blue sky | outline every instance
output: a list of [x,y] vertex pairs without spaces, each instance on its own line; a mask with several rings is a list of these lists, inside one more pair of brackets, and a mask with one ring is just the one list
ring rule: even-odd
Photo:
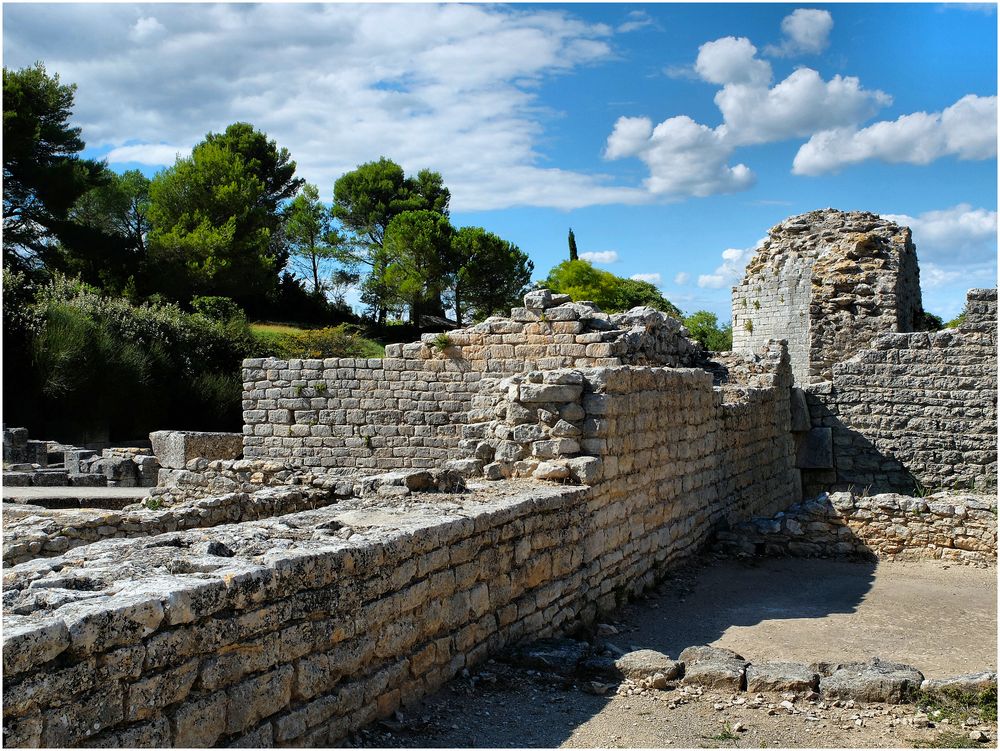
[[912,227],[921,263],[925,308],[948,319],[960,312],[967,287],[996,284],[996,150],[997,22],[995,5],[875,4],[698,4],[338,5],[4,5],[4,65],[18,68],[40,60],[77,88],[75,116],[92,155],[106,158],[114,169],[140,168],[152,175],[205,136],[245,119],[291,150],[302,174],[329,200],[336,177],[361,162],[388,155],[412,172],[424,167],[440,170],[453,193],[453,223],[482,225],[516,243],[532,257],[539,278],[566,255],[566,230],[572,225],[581,251],[615,274],[650,278],[684,311],[707,309],[729,318],[729,290],[767,228],[794,214],[828,206],[886,214]]

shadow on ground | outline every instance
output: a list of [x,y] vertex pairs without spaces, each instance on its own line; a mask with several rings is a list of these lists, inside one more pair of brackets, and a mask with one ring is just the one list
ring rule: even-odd
[[[608,618],[618,632],[604,639],[622,651],[653,648],[675,658],[688,646],[716,643],[733,627],[754,626],[767,621],[787,622],[786,628],[795,628],[795,623],[855,612],[872,586],[876,564],[787,559],[758,562],[727,561],[693,564],[679,570],[646,595]],[[580,691],[587,678],[514,668],[492,660],[467,677],[454,680],[417,707],[403,712],[402,720],[378,723],[354,739],[359,745],[425,747],[558,747],[570,738],[575,729],[595,716],[611,701],[611,695],[599,696]],[[671,738],[664,736],[662,745],[668,745]]]

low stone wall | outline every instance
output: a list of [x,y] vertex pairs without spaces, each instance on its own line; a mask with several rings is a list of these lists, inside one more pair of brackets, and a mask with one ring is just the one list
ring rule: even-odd
[[[148,498],[145,505],[135,505],[119,511],[100,509],[43,509],[36,506],[22,507],[4,504],[3,517],[3,564],[7,566],[42,557],[57,556],[71,549],[105,539],[147,537],[180,530],[212,527],[221,524],[260,519],[323,506],[335,502],[338,497],[335,490],[324,491],[305,487],[260,488],[252,492],[239,492],[190,500],[162,510],[156,500]],[[352,494],[349,484],[345,495]]]
[[749,520],[717,535],[719,548],[735,554],[816,557],[876,557],[881,560],[910,560],[933,559],[965,564],[994,566],[997,558],[997,500],[995,496],[945,493],[919,498],[890,494],[861,496],[848,492],[837,492],[794,505],[772,517]]
[[995,289],[969,291],[965,322],[956,329],[906,334],[885,334],[874,339],[870,348],[833,367],[833,382],[806,387],[815,439],[825,439],[832,457],[832,466],[804,474],[805,493],[812,495],[829,489],[910,492],[921,489],[989,490],[997,487],[997,294]]

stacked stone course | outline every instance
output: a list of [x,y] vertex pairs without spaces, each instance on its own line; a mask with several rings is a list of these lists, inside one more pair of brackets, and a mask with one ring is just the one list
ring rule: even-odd
[[589,303],[570,303],[567,297],[541,290],[525,296],[525,307],[512,309],[511,318],[494,317],[472,327],[447,333],[447,343],[437,335],[425,335],[422,342],[387,346],[385,359],[274,360],[252,359],[244,362],[244,456],[249,459],[289,459],[308,467],[363,469],[429,468],[455,456],[482,378],[492,375],[512,375],[536,370],[629,365],[691,366],[702,362],[703,351],[676,319],[649,308],[636,308],[626,313],[608,316]]
[[832,382],[807,387],[813,428],[829,432],[834,464],[828,471],[805,472],[804,485],[808,495],[831,489],[910,492],[919,489],[960,489],[984,491],[997,488],[997,346],[996,289],[970,291],[966,319],[958,328],[907,334],[885,334],[872,340],[871,347],[834,367]]
[[884,560],[937,560],[981,566],[995,566],[996,560],[997,526],[997,502],[995,496],[951,493],[942,493],[922,498],[888,494],[865,496],[847,492],[834,492],[794,505],[772,517],[755,518],[718,535],[718,548],[735,554],[816,557],[854,556]]

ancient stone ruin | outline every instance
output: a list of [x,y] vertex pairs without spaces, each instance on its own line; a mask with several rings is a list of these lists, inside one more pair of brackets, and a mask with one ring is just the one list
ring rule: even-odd
[[[10,746],[324,746],[415,701],[506,646],[587,626],[711,542],[739,553],[882,555],[992,565],[996,555],[996,499],[980,492],[996,485],[996,290],[972,290],[964,326],[950,331],[909,333],[921,314],[915,255],[908,231],[869,215],[817,212],[781,224],[734,294],[738,329],[750,311],[762,310],[731,353],[705,353],[674,318],[643,307],[616,316],[541,289],[526,296],[523,307],[465,329],[387,348],[385,359],[245,360],[243,456],[232,455],[232,440],[156,435],[160,485],[144,503],[121,509],[54,510],[4,504],[4,739]],[[909,500],[878,494],[905,484],[929,497]],[[960,499],[927,493],[964,488]],[[739,686],[753,673],[743,661]]]

